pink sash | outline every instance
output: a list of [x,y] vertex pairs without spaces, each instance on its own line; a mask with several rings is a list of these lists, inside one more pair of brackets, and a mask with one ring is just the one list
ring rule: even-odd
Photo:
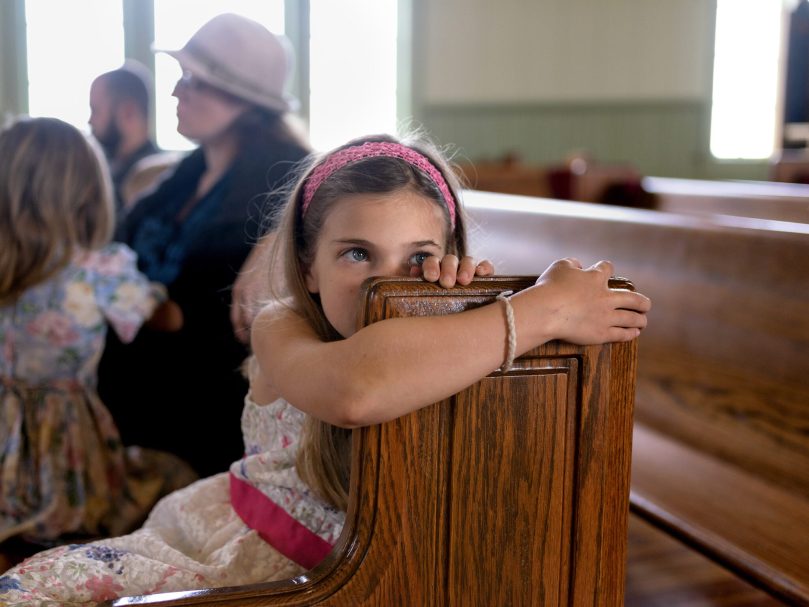
[[331,551],[332,545],[310,530],[250,483],[239,478],[230,473],[230,499],[233,508],[246,525],[259,533],[260,537],[289,559],[307,569],[311,569],[320,563]]

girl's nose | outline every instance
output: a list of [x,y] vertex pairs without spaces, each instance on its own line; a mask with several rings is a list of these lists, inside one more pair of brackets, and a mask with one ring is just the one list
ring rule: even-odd
[[377,269],[376,276],[393,276],[406,277],[410,275],[410,264],[397,259],[384,260],[386,261],[378,265],[381,266]]

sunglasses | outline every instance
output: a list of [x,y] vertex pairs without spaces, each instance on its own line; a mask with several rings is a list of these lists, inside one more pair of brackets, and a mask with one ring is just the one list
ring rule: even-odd
[[200,92],[224,92],[202,80],[189,71],[185,70],[177,83],[177,85],[188,90]]

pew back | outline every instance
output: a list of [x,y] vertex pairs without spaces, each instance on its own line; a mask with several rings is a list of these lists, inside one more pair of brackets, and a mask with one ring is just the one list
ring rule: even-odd
[[[466,200],[471,217],[480,227],[473,240],[472,249],[493,259],[499,272],[520,273],[543,267],[558,257],[577,256],[586,266],[604,258],[614,262],[619,273],[628,275],[654,301],[649,324],[640,341],[640,375],[643,381],[665,374],[667,368],[706,390],[721,390],[727,399],[708,410],[703,407],[689,411],[687,416],[674,414],[674,402],[662,407],[659,399],[643,392],[637,403],[637,418],[688,440],[696,440],[718,455],[756,467],[778,482],[809,497],[809,465],[795,466],[796,461],[809,462],[809,436],[805,434],[809,405],[809,314],[809,225],[779,224],[783,230],[758,228],[753,221],[717,225],[707,218],[679,216],[642,210],[606,208],[601,206],[468,192]],[[753,460],[744,453],[750,441],[775,448],[772,458]],[[761,224],[771,229],[776,222]]]
[[[717,216],[692,216],[469,192],[466,197],[469,214],[480,226],[471,249],[494,259],[498,271],[521,273],[544,266],[558,257],[576,256],[587,266],[601,259],[612,259],[619,273],[628,275],[653,302],[649,325],[640,338],[633,481],[633,495],[646,498],[644,509],[674,529],[710,554],[780,596],[809,602],[809,367],[809,225]],[[677,441],[667,452],[681,454],[675,459],[660,457],[660,435]],[[723,474],[714,464],[743,475]],[[688,505],[672,504],[675,499],[690,500]],[[751,489],[764,485],[772,489],[766,492]],[[773,513],[772,504],[781,502],[781,509]]]
[[490,162],[464,163],[455,165],[456,171],[461,179],[467,186],[481,191],[496,192],[534,196],[552,196],[552,190],[549,178],[548,169],[540,166],[526,165],[515,159],[498,162]]
[[[636,342],[583,347],[553,341],[518,358],[509,373],[497,371],[449,399],[388,423],[354,431],[350,503],[344,532],[332,555],[313,571],[291,582],[120,599],[115,605],[196,605],[200,604],[263,605],[623,605]],[[365,324],[390,317],[452,313],[491,302],[504,290],[517,291],[532,284],[534,279],[498,278],[478,279],[468,286],[447,290],[416,279],[378,279],[368,286],[362,314]]]
[[768,182],[718,181],[653,177],[645,177],[642,181],[642,187],[654,197],[654,209],[673,213],[722,214],[781,221],[809,223],[809,185]]

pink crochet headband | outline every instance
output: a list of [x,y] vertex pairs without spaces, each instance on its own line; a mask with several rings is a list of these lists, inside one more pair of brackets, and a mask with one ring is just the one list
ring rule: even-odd
[[313,171],[304,186],[301,212],[304,217],[315,194],[319,188],[333,173],[349,164],[366,158],[379,157],[390,157],[402,159],[412,166],[420,170],[430,178],[442,194],[448,210],[451,226],[455,228],[455,200],[446,181],[441,173],[426,156],[402,144],[386,142],[367,142],[360,145],[344,148],[332,154]]

